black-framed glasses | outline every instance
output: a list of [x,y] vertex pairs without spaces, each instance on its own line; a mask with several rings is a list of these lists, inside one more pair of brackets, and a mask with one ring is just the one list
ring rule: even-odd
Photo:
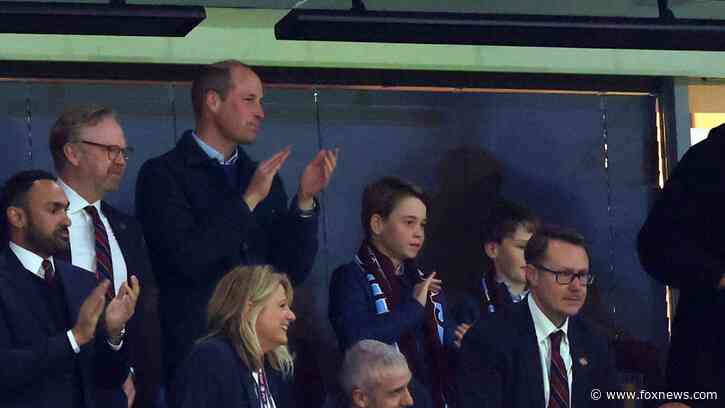
[[554,275],[556,282],[562,285],[567,285],[573,282],[574,278],[579,279],[580,282],[585,285],[590,285],[594,282],[595,276],[588,272],[576,273],[572,273],[564,271],[559,271],[553,270],[537,264],[532,264],[536,268],[550,273]]
[[104,144],[83,140],[79,140],[80,143],[84,143],[86,144],[103,148],[107,151],[108,155],[110,161],[114,161],[118,158],[120,153],[123,157],[127,162],[134,153],[134,147],[127,147],[123,148],[117,145],[112,145]]

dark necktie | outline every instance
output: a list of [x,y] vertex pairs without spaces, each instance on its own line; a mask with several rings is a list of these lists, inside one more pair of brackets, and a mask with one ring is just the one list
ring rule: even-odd
[[108,236],[106,229],[99,215],[97,209],[91,205],[83,208],[91,217],[94,225],[95,235],[96,270],[96,275],[98,280],[109,279],[111,283],[106,297],[113,298],[115,294],[114,285],[112,259]]
[[549,372],[550,394],[548,404],[548,408],[569,408],[569,388],[567,371],[560,353],[560,345],[564,332],[560,330],[550,334],[551,354],[551,362]]
[[55,274],[54,269],[52,264],[49,260],[45,259],[44,259],[41,264],[44,271],[44,278],[46,282],[49,286],[53,284],[55,279]]

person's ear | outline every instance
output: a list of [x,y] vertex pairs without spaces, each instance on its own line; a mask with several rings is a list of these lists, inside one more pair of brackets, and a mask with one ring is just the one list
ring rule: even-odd
[[6,218],[8,221],[9,225],[17,229],[21,229],[26,227],[27,223],[27,215],[24,209],[20,207],[11,206],[6,209]]
[[81,158],[81,153],[79,148],[76,143],[66,143],[62,149],[63,154],[67,162],[75,166],[79,165]]
[[369,403],[367,394],[360,389],[355,387],[352,392],[351,397],[351,401],[354,407],[359,408],[367,408]]
[[384,221],[381,215],[379,214],[373,214],[370,219],[370,230],[372,231],[373,235],[380,235],[382,232],[384,228]]
[[494,259],[498,256],[499,248],[499,243],[498,243],[494,241],[490,241],[485,243],[483,247],[486,254],[490,259]]
[[205,96],[205,103],[209,111],[216,113],[219,109],[221,105],[222,101],[221,97],[216,91],[212,90],[208,90]]

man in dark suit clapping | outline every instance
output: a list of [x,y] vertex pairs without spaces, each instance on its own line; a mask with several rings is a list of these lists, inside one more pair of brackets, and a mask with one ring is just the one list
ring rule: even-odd
[[112,206],[104,200],[107,193],[118,190],[134,148],[127,145],[123,130],[113,110],[105,106],[87,105],[66,109],[57,120],[51,130],[49,140],[50,150],[59,178],[58,182],[69,201],[68,215],[71,221],[69,232],[69,249],[57,256],[98,276],[107,274],[111,281],[112,293],[117,293],[130,276],[136,276],[142,283],[145,289],[140,300],[138,312],[128,327],[131,370],[122,388],[111,394],[120,404],[130,407],[135,403],[137,408],[154,407],[161,375],[160,344],[160,329],[158,320],[156,283],[152,274],[141,227],[135,219]]
[[101,408],[116,407],[108,397],[107,390],[119,390],[128,372],[124,350],[124,327],[133,314],[140,289],[137,278],[124,282],[109,302],[105,300],[111,282],[105,274],[98,285],[95,276],[53,257],[67,248],[69,219],[66,213],[68,200],[52,174],[36,170],[18,173],[6,183],[0,196],[0,206],[3,216],[3,238],[0,250],[0,368],[0,406],[22,408],[58,407],[63,408]]

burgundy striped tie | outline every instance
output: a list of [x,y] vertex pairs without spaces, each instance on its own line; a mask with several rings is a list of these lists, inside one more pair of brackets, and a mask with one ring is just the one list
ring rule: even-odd
[[45,259],[44,258],[41,265],[44,271],[44,278],[46,282],[51,286],[54,282],[54,275],[55,275],[53,266],[49,260]]
[[115,294],[114,285],[112,259],[108,236],[106,229],[98,213],[97,209],[94,206],[90,205],[84,208],[92,219],[94,225],[95,235],[96,270],[97,279],[100,281],[105,278],[107,278],[112,282],[106,295],[108,299],[113,298]]
[[560,353],[560,345],[564,332],[560,330],[550,334],[551,352],[551,361],[549,373],[550,393],[548,404],[548,408],[569,408],[569,387],[567,371]]

